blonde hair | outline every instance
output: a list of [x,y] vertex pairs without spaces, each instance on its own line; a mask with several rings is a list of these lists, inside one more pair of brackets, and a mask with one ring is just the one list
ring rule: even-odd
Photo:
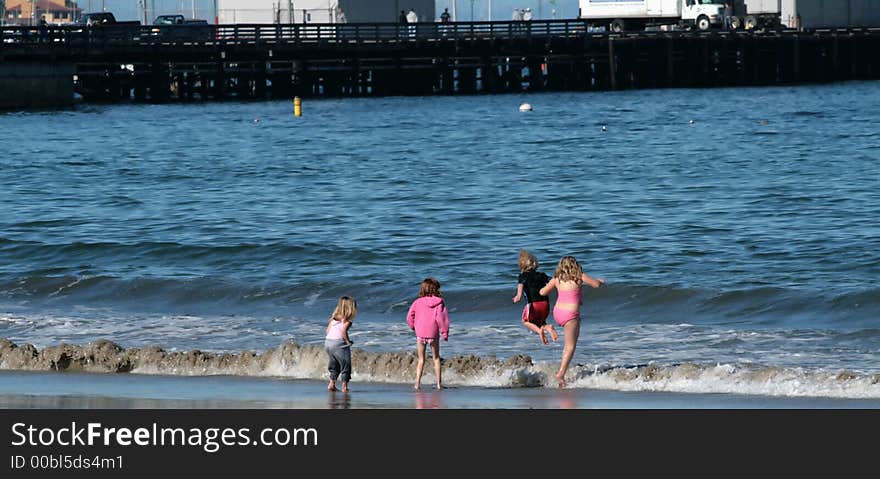
[[530,252],[524,249],[519,252],[518,265],[519,269],[523,272],[537,270],[538,266],[538,261],[536,257]]
[[352,321],[357,313],[357,305],[356,300],[348,296],[341,296],[331,316],[331,319],[335,319],[341,321]]
[[564,256],[560,260],[556,269],[555,276],[558,281],[572,281],[580,284],[582,280],[583,271],[581,266],[573,256]]
[[442,294],[440,290],[441,285],[439,281],[433,278],[429,277],[429,278],[424,279],[421,285],[419,293],[419,297],[431,296],[442,297]]

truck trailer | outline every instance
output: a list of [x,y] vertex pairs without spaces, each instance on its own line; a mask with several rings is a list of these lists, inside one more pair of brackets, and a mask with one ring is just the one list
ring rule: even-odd
[[750,30],[766,28],[777,28],[781,26],[781,0],[736,0],[733,2],[734,6],[735,19],[733,25],[735,29],[741,28],[746,30]]
[[603,27],[612,32],[621,32],[627,30],[641,30],[651,26],[682,28],[695,28],[701,31],[706,31],[723,23],[723,0],[580,0],[580,18],[587,20],[591,27]]
[[333,0],[217,0],[216,5],[217,10],[216,14],[217,24],[266,24],[317,23],[322,24],[337,23],[339,16],[339,1]]
[[220,24],[325,24],[348,23],[397,23],[402,10],[414,9],[420,22],[435,22],[435,0],[412,0],[404,2],[399,0],[225,0],[216,0],[216,22]]
[[806,30],[829,28],[853,28],[880,27],[880,0],[735,0],[734,5],[736,19],[734,23],[737,28],[741,27],[747,30],[767,28],[788,28]]
[[880,27],[880,0],[780,0],[780,21],[784,26],[804,30],[836,28],[859,28]]

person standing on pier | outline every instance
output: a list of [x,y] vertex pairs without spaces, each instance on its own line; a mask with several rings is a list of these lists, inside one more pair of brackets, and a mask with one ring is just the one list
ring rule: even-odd
[[416,35],[416,27],[415,25],[418,21],[418,17],[415,11],[411,8],[406,15],[406,19],[407,23],[412,24],[408,27],[409,33],[409,37],[414,38]]
[[723,18],[723,22],[725,30],[733,30],[732,22],[734,14],[734,9],[731,1],[724,1]]
[[[512,19],[513,22],[521,22],[523,19],[523,14],[521,10],[517,8],[514,8]],[[521,30],[522,26],[518,23],[513,26],[513,31],[517,33]]]
[[[440,20],[442,24],[446,24],[450,23],[450,18],[451,16],[448,11],[446,7],[440,16]],[[445,38],[447,34],[447,29],[450,27],[444,25],[439,28]]]
[[522,20],[525,21],[531,21],[533,17],[531,9],[527,7],[522,15]]
[[48,40],[48,23],[46,19],[45,15],[42,15],[40,20],[39,27],[39,37],[41,43],[46,43]]
[[398,31],[399,37],[405,37],[407,28],[403,25],[407,23],[407,15],[405,11],[401,9],[398,21],[401,26],[399,26]]

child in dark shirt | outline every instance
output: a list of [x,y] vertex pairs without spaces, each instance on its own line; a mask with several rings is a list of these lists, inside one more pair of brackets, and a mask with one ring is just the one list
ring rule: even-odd
[[524,294],[527,302],[524,308],[522,316],[523,323],[526,328],[538,334],[543,344],[549,344],[545,332],[549,332],[554,342],[558,340],[558,336],[553,326],[546,321],[550,311],[549,298],[540,294],[540,290],[549,282],[549,277],[544,273],[537,271],[538,265],[537,258],[527,250],[520,250],[518,265],[521,272],[518,279],[517,293],[513,299],[514,303],[518,302]]

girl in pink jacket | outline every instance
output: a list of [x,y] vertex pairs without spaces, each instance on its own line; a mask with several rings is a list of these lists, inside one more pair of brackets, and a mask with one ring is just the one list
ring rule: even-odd
[[449,316],[440,289],[440,282],[433,278],[426,278],[421,284],[419,296],[412,304],[407,315],[407,323],[411,329],[415,331],[417,338],[417,346],[418,360],[415,384],[414,388],[418,390],[420,386],[426,354],[426,345],[431,346],[437,385],[437,389],[441,389],[441,371],[439,338],[448,341],[449,325]]

